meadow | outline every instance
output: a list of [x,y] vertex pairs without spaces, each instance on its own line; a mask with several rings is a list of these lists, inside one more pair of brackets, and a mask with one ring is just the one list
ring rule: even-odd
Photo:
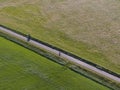
[[99,84],[84,77],[76,73],[75,73],[67,68],[51,61],[35,53],[16,44],[5,39],[0,37],[0,43],[1,41],[0,48],[0,90],[89,90],[109,90],[109,89]]
[[120,6],[120,1],[118,0],[65,0],[14,0],[0,0],[0,24],[2,24],[26,34],[30,34],[34,37],[44,41],[61,48],[73,53],[83,58],[98,64],[115,72],[120,73],[120,10],[119,12]]

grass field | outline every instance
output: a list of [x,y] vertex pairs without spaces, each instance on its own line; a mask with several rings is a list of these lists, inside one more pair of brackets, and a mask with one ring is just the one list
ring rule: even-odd
[[23,1],[19,0],[0,0],[0,24],[7,25],[7,26],[22,32],[28,34],[28,33],[35,37],[39,39],[47,42],[56,46],[64,49],[91,61],[103,66],[114,71],[118,73],[120,73],[120,1],[118,0],[65,0],[25,0]]
[[77,74],[70,70],[49,60],[30,51],[22,47],[15,44],[0,37],[0,43],[1,41],[0,48],[0,90],[109,90],[109,89],[88,79],[78,74]]

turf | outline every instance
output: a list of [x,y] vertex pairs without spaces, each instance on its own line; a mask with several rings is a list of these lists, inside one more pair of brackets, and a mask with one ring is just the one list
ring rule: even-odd
[[70,0],[23,0],[25,1],[17,0],[0,0],[0,24],[7,25],[7,26],[22,32],[26,34],[30,34],[35,37],[41,40],[45,41],[58,47],[62,48],[75,54],[98,64],[115,72],[120,73],[120,16],[120,10],[119,12],[120,6],[120,1],[118,0],[74,0],[76,1]]
[[89,90],[109,90],[109,89],[88,79],[78,74],[77,74],[70,70],[47,59],[22,47],[15,44],[0,37],[0,90]]

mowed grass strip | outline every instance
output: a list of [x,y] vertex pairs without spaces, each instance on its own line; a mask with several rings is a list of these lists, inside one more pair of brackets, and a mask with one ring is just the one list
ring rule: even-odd
[[81,57],[89,60],[115,72],[120,73],[120,20],[120,9],[119,11],[120,5],[120,1],[118,0],[74,0],[76,1],[70,0],[23,0],[25,1],[17,0],[0,0],[0,24],[3,24],[9,27],[24,33],[28,35],[28,33],[37,38],[44,41],[71,52]]
[[109,89],[82,76],[68,69],[63,66],[57,64],[41,56],[22,47],[7,40],[0,37],[0,90],[109,90]]

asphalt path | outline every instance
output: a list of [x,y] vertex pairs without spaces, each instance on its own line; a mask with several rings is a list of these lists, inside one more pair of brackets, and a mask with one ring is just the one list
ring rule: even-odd
[[39,48],[41,48],[56,55],[60,55],[60,57],[68,60],[68,61],[78,65],[81,67],[83,67],[83,68],[88,70],[89,71],[96,73],[101,76],[113,81],[118,82],[116,83],[120,83],[120,78],[110,74],[95,67],[86,63],[75,58],[66,54],[54,49],[47,46],[36,41],[32,40],[28,41],[30,42],[27,41],[27,37],[21,35],[14,32],[10,30],[0,26],[0,32],[10,35],[16,38],[25,42],[29,42],[28,43],[35,46]]

